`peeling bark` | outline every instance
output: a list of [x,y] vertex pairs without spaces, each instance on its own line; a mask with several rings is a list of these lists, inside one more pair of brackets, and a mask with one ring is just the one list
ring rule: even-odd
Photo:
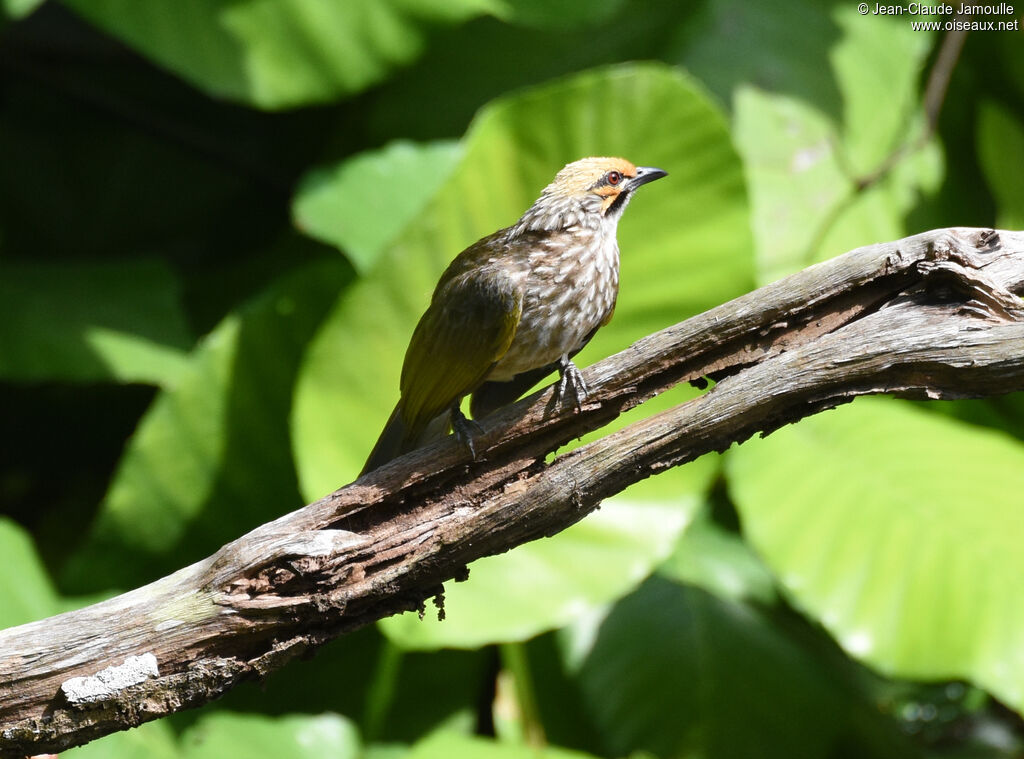
[[[555,408],[552,389],[546,389],[485,419],[474,462],[450,439],[401,458],[316,502],[256,529],[206,559],[135,591],[74,612],[0,632],[0,757],[61,750],[215,698],[243,680],[257,679],[346,632],[400,611],[419,609],[451,579],[464,580],[469,562],[566,528],[611,496],[640,479],[866,394],[886,393],[915,398],[976,398],[1024,389],[1024,305],[1017,294],[1024,290],[1024,233],[949,228],[859,249],[793,275],[637,342],[583,372],[591,393],[581,409]],[[715,379],[715,387],[694,400],[647,418],[544,464],[548,453],[680,382],[704,383]]]

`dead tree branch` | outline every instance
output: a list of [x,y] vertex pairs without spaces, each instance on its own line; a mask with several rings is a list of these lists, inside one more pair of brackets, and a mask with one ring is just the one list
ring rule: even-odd
[[[338,635],[399,611],[419,608],[449,580],[465,578],[468,562],[559,531],[582,518],[605,498],[647,476],[865,394],[887,393],[916,398],[962,398],[999,394],[1024,389],[1024,279],[1024,233],[949,228],[860,249],[813,267],[652,335],[585,371],[591,395],[581,412],[555,408],[550,388],[485,419],[474,462],[452,440],[412,453],[320,500],[240,537],[207,559],[134,591],[90,607],[0,632],[0,757],[58,751],[215,698],[242,680],[259,678]],[[545,464],[545,455],[679,382],[703,382],[707,377],[718,383],[701,397],[636,423]]]

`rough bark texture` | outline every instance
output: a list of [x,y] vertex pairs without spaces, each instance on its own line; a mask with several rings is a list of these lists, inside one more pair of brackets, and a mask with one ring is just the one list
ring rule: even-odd
[[[1024,233],[952,228],[859,249],[806,270],[643,339],[584,372],[591,395],[581,411],[554,408],[550,388],[486,419],[474,462],[451,440],[414,452],[306,507],[246,534],[207,559],[135,591],[78,611],[0,632],[0,757],[60,750],[213,699],[243,680],[258,678],[330,639],[392,613],[421,608],[449,579],[464,579],[468,562],[562,530],[596,508],[601,500],[652,474],[865,394],[887,393],[918,398],[972,398],[1024,389],[1024,304],[1016,294],[1024,289]],[[703,382],[708,377],[718,383],[703,395],[545,463],[549,452],[681,381]]]

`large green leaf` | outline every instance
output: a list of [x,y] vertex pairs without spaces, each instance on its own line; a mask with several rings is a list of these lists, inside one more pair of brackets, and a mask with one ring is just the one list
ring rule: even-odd
[[360,756],[360,741],[354,726],[346,719],[337,715],[325,714],[317,716],[295,715],[273,718],[256,715],[235,714],[221,711],[212,713],[202,718],[185,732],[181,740],[181,756],[190,759],[219,759],[230,756],[242,756],[253,759],[264,757],[268,759],[321,759],[326,756],[335,759],[355,759]]
[[837,120],[841,117],[841,98],[829,64],[829,53],[841,34],[828,11],[830,4],[806,0],[778,0],[770,4],[754,3],[743,0],[707,0],[691,23],[675,29],[675,57],[705,83],[725,105],[730,105],[740,83],[812,103]]
[[1020,604],[1024,578],[1024,522],[1020,511],[1024,489],[1024,446],[1001,434],[976,428],[896,402],[860,400],[854,404],[780,430],[764,440],[749,442],[728,456],[729,485],[741,514],[745,533],[798,605],[820,621],[850,654],[894,676],[921,678],[969,678],[1018,709],[1024,706],[1024,607]]
[[594,26],[606,20],[622,7],[624,0],[561,0],[556,3],[545,0],[497,0],[495,11],[497,15],[507,20],[543,28],[569,28]]
[[303,178],[293,203],[294,222],[304,233],[340,248],[359,270],[367,270],[385,246],[396,238],[410,221],[423,209],[450,173],[459,156],[459,145],[449,142],[439,142],[421,145],[399,140],[380,150],[361,153],[334,166],[315,169]]
[[131,585],[173,570],[208,553],[244,531],[301,505],[290,455],[287,424],[294,376],[303,347],[348,273],[342,262],[331,260],[304,267],[225,320],[194,350],[176,386],[162,393],[143,418],[124,455],[91,532],[80,551],[72,557],[64,573],[70,587],[86,589]]
[[[751,191],[760,280],[766,283],[819,260],[824,260],[868,243],[899,238],[907,234],[904,221],[922,189],[934,187],[940,175],[938,149],[933,142],[909,151],[890,172],[865,191],[855,191],[856,177],[852,175],[836,147],[838,137],[833,126],[814,108],[781,95],[773,95],[746,87],[736,95],[736,134],[745,157]],[[917,124],[911,129],[918,134],[921,125]]]
[[161,720],[140,725],[130,730],[115,733],[61,753],[62,759],[179,759],[182,755],[173,729],[167,720]]
[[[464,140],[462,161],[423,213],[381,257],[376,268],[342,297],[310,349],[299,381],[293,418],[296,457],[304,492],[313,499],[355,476],[396,399],[399,372],[406,342],[439,274],[455,252],[494,229],[512,223],[562,164],[587,154],[618,154],[668,169],[671,177],[641,192],[621,223],[622,287],[615,317],[578,359],[581,366],[627,346],[633,340],[742,292],[749,286],[749,244],[740,167],[722,118],[689,79],[663,66],[644,65],[596,71],[501,100],[481,112]],[[520,640],[629,591],[666,554],[715,470],[712,460],[656,478],[627,496],[634,505],[644,501],[652,511],[628,505],[613,507],[558,539],[537,543],[482,563],[468,584],[448,588],[448,620],[441,626],[403,618],[385,623],[387,632],[407,646],[476,645],[488,640]],[[658,400],[662,405],[685,396],[680,392]]]
[[392,69],[417,57],[429,25],[454,23],[489,11],[495,4],[490,0],[347,0],[341,3],[334,0],[62,0],[87,19],[210,94],[273,109],[326,101],[360,90],[386,77]]
[[[421,59],[387,81],[362,103],[360,114],[366,121],[368,143],[376,145],[395,139],[426,139],[461,134],[481,105],[516,90],[603,65],[632,60],[656,60],[663,57],[667,36],[680,29],[701,4],[661,0],[627,0],[622,4],[600,0],[515,0],[515,17],[501,10],[500,17],[520,23],[500,23],[483,19],[444,30],[435,37]],[[440,109],[437,82],[457,82],[459,86],[445,88]],[[613,17],[594,25],[611,6],[615,6]],[[543,28],[524,26],[540,22]]]
[[776,597],[773,575],[747,543],[738,535],[714,523],[706,514],[701,514],[690,524],[669,557],[659,568],[659,574],[683,582],[699,586],[724,598],[759,601],[766,604],[773,602]]
[[[759,278],[762,283],[867,243],[898,238],[906,234],[905,219],[923,192],[934,190],[941,176],[941,157],[934,141],[918,146],[924,123],[918,109],[920,72],[934,37],[911,29],[904,18],[860,15],[854,6],[824,4],[808,0],[787,0],[768,9],[731,0],[712,0],[711,33],[681,55],[733,103],[736,140],[744,158],[751,196]],[[734,46],[721,44],[721,35],[741,36],[745,56],[733,56]],[[864,190],[858,184],[884,167],[894,155],[892,166]],[[751,68],[751,56],[763,65]]]
[[540,749],[518,744],[500,743],[490,739],[469,736],[447,731],[439,731],[416,744],[409,753],[405,755],[407,759],[594,759],[589,754],[552,747]]
[[[0,8],[5,14],[14,18],[19,18],[27,15],[40,5],[43,0],[3,0],[0,3]],[[0,25],[2,25],[2,18],[0,18]]]
[[201,717],[177,739],[168,721],[148,723],[129,731],[112,734],[65,753],[71,759],[86,759],[90,757],[118,759],[210,759],[231,756],[243,756],[258,759],[265,757],[295,759],[329,757],[333,759],[354,759],[361,756],[359,738],[353,724],[339,715],[291,715],[280,717],[238,714],[222,711],[214,711]]
[[654,576],[635,593],[619,602],[603,621],[578,625],[563,633],[568,669],[574,673],[585,709],[598,734],[602,755],[621,756],[644,750],[664,759],[690,757],[786,759],[849,756],[881,758],[909,756],[894,727],[879,717],[842,662],[804,630],[795,630],[744,604],[722,600],[703,591]]
[[996,223],[999,228],[1016,230],[1024,228],[1024,175],[1017,169],[1024,164],[1024,124],[1005,108],[992,101],[982,103],[978,116],[977,145],[979,162],[998,205]]
[[182,369],[186,351],[192,343],[179,302],[178,283],[167,267],[159,261],[142,260],[113,263],[51,264],[0,263],[0,377],[21,382],[48,380],[142,382],[173,384]]
[[39,559],[30,536],[23,528],[5,517],[0,517],[0,556],[4,557],[0,565],[0,629],[22,624],[49,616],[60,611],[57,596],[45,568]]

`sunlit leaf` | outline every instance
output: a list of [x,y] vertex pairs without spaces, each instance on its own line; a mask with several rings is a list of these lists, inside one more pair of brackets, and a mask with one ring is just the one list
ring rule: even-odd
[[728,455],[728,484],[742,516],[744,532],[797,604],[822,623],[850,654],[895,677],[970,679],[1019,709],[1024,705],[1024,613],[1019,602],[1024,580],[1024,523],[1020,511],[1024,482],[1024,446],[1008,437],[895,402],[859,400],[853,404],[809,419],[742,446]]
[[593,759],[589,754],[552,747],[539,749],[524,745],[501,743],[488,739],[451,732],[439,731],[416,744],[406,757],[410,759]]
[[0,629],[18,625],[43,618],[58,612],[58,599],[47,572],[36,552],[30,535],[21,527],[9,519],[0,516],[0,556],[4,557],[0,564]]
[[774,578],[761,560],[741,537],[717,525],[705,516],[701,516],[689,525],[670,556],[659,568],[659,573],[678,581],[699,586],[722,597],[738,600],[753,600],[768,604],[775,599]]
[[179,300],[178,283],[169,269],[162,262],[142,260],[113,263],[57,264],[0,263],[0,377],[18,381],[42,381],[46,380],[142,382],[173,385],[183,367],[186,352],[191,343]]
[[248,529],[301,505],[290,455],[287,424],[294,373],[303,347],[347,274],[341,261],[325,261],[305,267],[224,320],[191,354],[176,386],[158,396],[138,427],[121,461],[91,533],[64,571],[70,588],[90,589],[154,578],[201,557]]
[[624,0],[561,0],[557,3],[546,0],[496,0],[495,13],[501,18],[518,23],[531,25],[542,28],[570,28],[580,26],[595,26],[606,20],[622,7]]
[[[744,158],[751,194],[759,280],[765,282],[861,245],[905,236],[905,218],[923,193],[934,190],[942,175],[941,157],[935,141],[919,144],[924,128],[918,93],[919,75],[934,38],[929,33],[912,30],[906,19],[875,15],[861,16],[853,6],[821,4],[808,0],[785,0],[768,8],[726,0],[712,1],[712,33],[683,56],[733,105],[736,142]],[[720,44],[721,35],[738,36],[735,46]],[[731,52],[742,47],[743,57]]]
[[326,714],[317,716],[301,715],[273,717],[225,712],[214,712],[202,718],[181,737],[181,756],[187,759],[218,759],[229,756],[242,756],[258,759],[265,757],[269,759],[321,759],[326,756],[335,759],[355,759],[360,756],[360,742],[355,727],[346,719],[338,715]]
[[130,730],[115,733],[61,753],[62,759],[180,759],[182,755],[178,746],[175,733],[169,722],[164,720],[146,723]]
[[[13,18],[19,18],[27,15],[37,8],[42,2],[42,0],[0,0],[0,9],[4,13]],[[0,25],[2,25],[2,18],[0,18]]]
[[420,54],[429,25],[455,23],[487,12],[493,5],[492,0],[423,0],[413,3],[398,0],[145,0],[61,0],[81,15],[208,93],[274,109],[325,101],[361,90],[387,76],[395,68]]
[[387,243],[392,242],[429,201],[447,178],[459,157],[459,147],[456,143],[440,142],[421,145],[407,142],[396,142],[380,150],[361,153],[334,166],[313,170],[302,181],[293,204],[295,223],[304,233],[340,248],[359,270],[367,270]]

